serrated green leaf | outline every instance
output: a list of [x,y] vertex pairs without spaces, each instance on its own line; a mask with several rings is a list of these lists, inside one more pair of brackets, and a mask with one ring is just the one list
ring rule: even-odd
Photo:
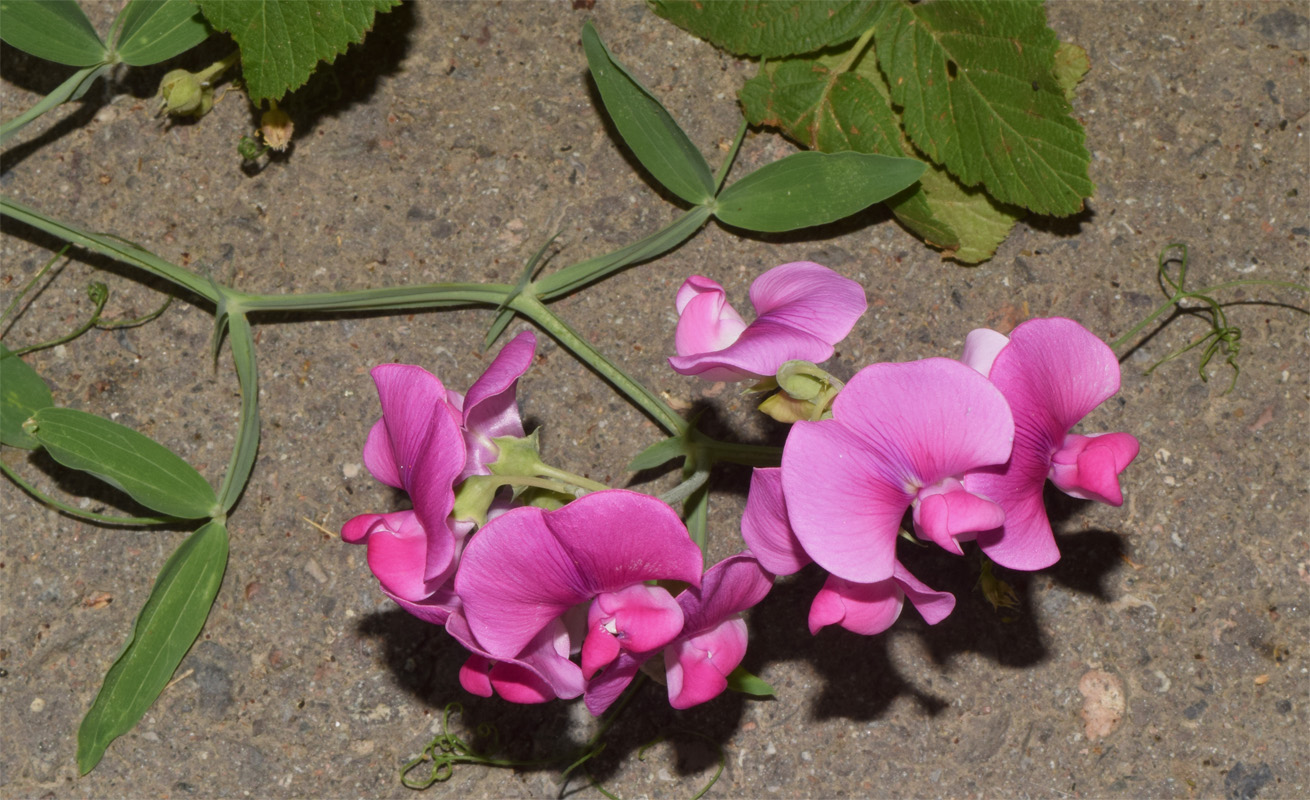
[[164,61],[190,49],[204,41],[211,31],[192,0],[131,0],[119,15],[120,26],[115,48],[122,62],[135,66],[144,66]]
[[777,693],[771,685],[739,666],[727,676],[728,688],[733,691],[758,696],[773,696]]
[[53,405],[52,393],[45,381],[32,367],[15,355],[4,345],[0,343],[0,444],[28,449],[37,449],[41,444],[22,428],[23,423],[39,410]]
[[726,224],[754,231],[780,232],[833,222],[860,211],[901,191],[915,182],[923,171],[924,163],[913,159],[848,152],[834,153],[800,152],[764,166],[724,189],[718,196],[715,216]]
[[772,59],[810,52],[852,40],[870,27],[882,9],[881,3],[870,0],[746,0],[742,2],[719,0],[655,0],[652,5],[655,13],[693,34],[733,54]]
[[213,520],[189,535],[165,562],[122,650],[107,674],[93,703],[78,729],[77,763],[81,775],[96,767],[110,743],[136,725],[164,688],[201,631],[222,582],[228,557],[228,535],[224,524]]
[[1051,70],[1058,41],[1046,24],[1042,4],[1035,0],[990,3],[944,0],[914,5],[898,0],[876,22],[874,36],[879,64],[888,79],[894,101],[901,109],[903,126],[913,144],[935,162],[945,165],[965,186],[983,185],[994,198],[1044,214],[1065,215],[1077,213],[1095,188],[1087,176],[1090,156],[1084,144],[1084,133]]
[[686,443],[681,437],[663,439],[646,448],[631,460],[627,467],[628,471],[639,471],[658,467],[676,458],[685,457],[687,453]]
[[703,156],[660,102],[609,53],[589,20],[583,27],[582,39],[590,70],[606,109],[620,134],[635,156],[657,181],[675,195],[692,204],[703,204],[714,196],[715,184],[712,173]]
[[320,61],[331,63],[352,44],[360,42],[366,32],[372,28],[376,13],[388,11],[398,5],[401,0],[196,0],[203,14],[213,28],[229,33],[240,47],[243,73],[250,99],[257,104],[270,99],[276,100],[306,82]]
[[87,472],[123,491],[140,504],[164,514],[185,519],[197,519],[210,516],[216,511],[217,497],[207,481],[185,461],[157,442],[127,427],[95,415],[73,409],[48,407],[37,411],[26,429],[57,462],[67,467]]
[[99,63],[105,59],[107,51],[99,36],[81,8],[75,0],[0,0],[0,17],[4,18],[0,30],[0,39],[12,46],[38,57],[58,63],[79,67],[88,67]]
[[[854,72],[838,72],[828,66],[845,60],[846,52],[819,59],[797,59],[774,64],[743,86],[740,99],[751,123],[777,126],[802,145],[827,152],[848,150],[923,158],[904,137],[884,80],[871,54],[862,59]],[[886,200],[900,222],[931,245],[944,250],[944,255],[965,263],[976,263],[990,258],[1020,215],[1018,210],[998,204],[980,190],[966,190],[940,166],[929,163],[918,184]]]

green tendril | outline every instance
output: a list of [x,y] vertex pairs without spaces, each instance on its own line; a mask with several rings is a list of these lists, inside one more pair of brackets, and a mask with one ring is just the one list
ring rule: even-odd
[[[453,776],[454,764],[467,763],[501,767],[544,766],[549,761],[529,761],[497,758],[478,752],[467,742],[452,731],[450,723],[453,716],[464,714],[462,704],[453,701],[444,708],[442,719],[442,732],[432,739],[419,755],[400,768],[400,781],[408,788],[419,790],[425,789],[436,783],[447,781]],[[490,740],[490,753],[500,750],[499,732],[495,725],[483,722],[476,727],[477,736]],[[409,774],[425,763],[431,764],[427,774],[412,779]]]
[[[1205,319],[1211,327],[1209,331],[1151,365],[1146,371],[1148,375],[1161,366],[1197,348],[1202,348],[1198,374],[1203,382],[1208,382],[1207,367],[1222,350],[1225,362],[1232,370],[1232,379],[1225,395],[1234,389],[1241,370],[1237,360],[1241,350],[1241,329],[1228,322],[1224,307],[1236,303],[1221,303],[1212,296],[1216,291],[1243,286],[1263,286],[1291,289],[1310,294],[1310,287],[1293,282],[1252,279],[1233,280],[1196,290],[1185,289],[1189,257],[1186,243],[1175,242],[1164,246],[1157,258],[1157,283],[1169,299],[1138,324],[1109,344],[1114,349],[1120,348],[1172,308],[1173,312],[1162,326],[1183,315]],[[1177,278],[1170,277],[1170,264],[1178,264]],[[1270,305],[1284,305],[1273,301],[1239,301]],[[1189,300],[1203,303],[1201,307],[1182,305]],[[1304,314],[1310,314],[1308,310],[1293,306],[1286,306]]]
[[0,328],[4,323],[26,295],[35,285],[68,250],[72,245],[66,244],[56,253],[51,257],[19,291],[0,316]]
[[51,340],[16,349],[12,351],[14,355],[18,356],[60,345],[72,341],[98,325],[101,319],[101,315],[109,297],[108,287],[102,282],[93,282],[87,285],[87,294],[95,306],[89,319],[69,333]]

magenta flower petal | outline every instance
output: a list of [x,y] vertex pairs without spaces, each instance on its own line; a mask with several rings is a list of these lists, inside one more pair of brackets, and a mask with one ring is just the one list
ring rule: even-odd
[[[1077,463],[1081,446],[1078,439],[1068,441],[1068,433],[1086,414],[1119,390],[1121,372],[1115,355],[1105,343],[1072,319],[1053,318],[1027,320],[1012,331],[1009,344],[996,356],[989,377],[1008,400],[1017,423],[1012,457],[1003,467],[982,469],[965,477],[965,488],[998,502],[1007,514],[1002,528],[978,535],[979,546],[996,562],[1008,568],[1030,570],[1050,566],[1060,557],[1041,500],[1044,481],[1055,472],[1076,492],[1109,499],[1119,496],[1116,476],[1136,454],[1126,433],[1104,442],[1087,458],[1085,475]],[[1056,468],[1053,460],[1069,443],[1070,449],[1061,457],[1065,462]]]
[[702,703],[720,694],[727,686],[727,677],[744,659],[747,643],[747,627],[740,614],[761,601],[772,588],[773,578],[750,553],[741,553],[723,560],[706,571],[701,586],[683,591],[677,598],[685,617],[682,634],[663,649],[670,704],[676,708],[683,709]]
[[900,615],[904,599],[908,596],[929,624],[935,624],[948,615],[954,607],[954,597],[948,593],[933,590],[918,580],[897,561],[892,578],[873,583],[853,583],[831,575],[812,603],[809,619],[809,625],[812,635],[826,625],[837,624],[853,632],[868,635],[880,633],[890,627]]
[[532,697],[570,699],[581,695],[586,687],[578,666],[569,659],[570,638],[561,621],[553,621],[541,630],[524,649],[512,657],[496,658],[487,652],[473,634],[460,608],[452,613],[446,623],[447,632],[469,650],[473,657],[466,662],[460,673],[461,684],[469,691],[485,697],[493,690],[514,702],[541,702]]
[[1102,502],[1116,507],[1122,505],[1123,498],[1118,476],[1138,454],[1140,445],[1136,438],[1126,433],[1107,433],[1088,436],[1067,434],[1063,447],[1052,457],[1050,479],[1061,490],[1074,497]]
[[752,284],[749,295],[757,313],[757,321],[766,319],[808,334],[823,344],[828,353],[820,357],[795,356],[816,362],[830,358],[833,345],[844,339],[868,307],[864,289],[858,282],[844,277],[824,266],[811,262],[793,262],[776,267],[763,273]]
[[404,489],[399,467],[396,462],[384,420],[380,418],[370,429],[367,435],[363,451],[364,464],[376,480],[392,487]]
[[[454,505],[453,484],[464,467],[465,447],[458,423],[446,403],[446,392],[438,378],[416,366],[388,364],[375,367],[372,372],[381,401],[386,438],[402,486],[410,496],[421,524],[428,534],[424,577],[430,579],[448,570],[454,557],[455,541],[445,523]],[[383,461],[375,461],[384,474]]]
[[736,341],[747,326],[743,319],[726,300],[726,294],[720,284],[702,276],[692,276],[686,280],[678,292],[674,303],[680,318],[675,330],[675,350],[680,356],[721,350]]
[[455,581],[472,633],[493,657],[512,656],[521,650],[540,630],[578,603],[649,580],[666,579],[700,585],[702,556],[675,512],[653,497],[623,490],[607,490],[589,494],[553,512],[530,507],[512,510],[489,522],[471,541],[464,554]]
[[487,465],[497,459],[498,451],[491,439],[505,436],[524,437],[524,430],[516,399],[517,382],[531,365],[536,346],[536,337],[529,331],[524,331],[507,343],[469,390],[462,401],[463,426],[466,445],[468,450],[466,464],[459,479],[476,474],[488,474]]
[[678,709],[686,709],[714,698],[727,688],[727,677],[741,662],[745,655],[748,635],[746,622],[735,616],[724,620],[715,626],[696,636],[681,639],[664,649],[667,687],[671,706]]
[[972,541],[978,532],[999,527],[1004,522],[1005,513],[999,505],[987,499],[970,493],[957,481],[951,481],[952,486],[941,492],[921,493],[913,511],[913,522],[917,534],[934,542],[958,556],[963,554],[958,541]]
[[615,662],[587,682],[584,698],[585,705],[592,715],[599,716],[605,712],[630,684],[640,667],[648,658],[650,654],[637,655],[624,651],[619,653]]
[[751,296],[758,319],[743,327],[740,316],[725,302],[721,285],[698,276],[688,280],[679,291],[677,305],[680,315],[675,341],[676,356],[669,359],[671,367],[680,374],[696,375],[708,380],[731,381],[772,376],[786,360],[824,361],[832,356],[834,345],[845,337],[868,306],[862,286],[816,263],[797,262],[776,267],[761,275],[752,285]]
[[774,575],[788,575],[793,574],[812,561],[792,531],[783,494],[780,468],[757,468],[752,472],[751,483],[741,524],[741,530],[744,541],[762,566]]
[[452,609],[459,605],[449,581],[454,567],[430,580],[423,577],[428,536],[412,510],[385,514],[367,514],[354,517],[343,526],[342,539],[349,543],[366,544],[369,567],[378,579],[383,591],[403,608],[416,617],[435,624],[444,624]]
[[957,361],[936,358],[907,363],[870,365],[855,375],[834,401],[832,420],[795,423],[786,443],[782,461],[782,483],[792,529],[807,553],[830,573],[855,583],[872,583],[893,577],[895,542],[901,518],[921,490],[983,466],[1004,463],[1009,456],[1014,424],[1004,397],[982,375]]
[[598,595],[591,607],[588,620],[590,631],[600,627],[607,630],[612,627],[621,638],[623,649],[633,652],[645,652],[660,648],[676,637],[683,629],[683,611],[678,602],[663,587],[635,584],[614,592],[608,592]]

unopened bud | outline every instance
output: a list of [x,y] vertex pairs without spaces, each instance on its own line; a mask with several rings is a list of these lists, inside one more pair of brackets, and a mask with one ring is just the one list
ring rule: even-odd
[[200,77],[184,69],[175,69],[166,73],[160,84],[159,91],[162,111],[174,116],[202,116],[213,107],[213,89],[202,81]]

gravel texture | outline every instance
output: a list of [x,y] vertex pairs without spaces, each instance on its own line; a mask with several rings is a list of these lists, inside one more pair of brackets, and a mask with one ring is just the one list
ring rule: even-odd
[[[781,582],[753,615],[748,667],[778,688],[770,702],[732,696],[680,713],[648,686],[614,728],[592,772],[620,797],[691,797],[713,773],[720,748],[727,766],[710,797],[1304,797],[1310,794],[1308,754],[1307,318],[1285,307],[1240,304],[1229,310],[1245,345],[1235,389],[1219,358],[1199,381],[1194,353],[1144,376],[1144,369],[1203,330],[1184,318],[1142,342],[1124,361],[1122,392],[1087,419],[1083,429],[1132,431],[1143,451],[1124,477],[1124,508],[1057,501],[1053,508],[1063,560],[1039,574],[998,573],[1017,590],[1019,609],[996,613],[977,589],[977,559],[936,557],[927,581],[958,596],[955,614],[932,628],[910,611],[882,637],[805,630],[806,609],[823,576],[811,570]],[[0,487],[0,793],[7,797],[405,797],[397,770],[431,738],[447,702],[463,702],[459,731],[494,722],[507,755],[558,758],[593,729],[580,703],[522,707],[467,696],[456,681],[462,654],[446,636],[395,609],[368,574],[363,548],[343,545],[332,532],[354,513],[394,509],[402,499],[362,469],[360,447],[379,410],[367,369],[388,360],[421,364],[464,388],[490,360],[478,349],[491,314],[467,311],[261,319],[257,327],[264,434],[253,479],[230,520],[232,556],[214,612],[174,683],[88,777],[76,777],[76,730],[164,559],[185,533],[98,528],[45,509],[7,482]],[[757,66],[725,56],[634,4],[574,2],[414,3],[402,7],[286,105],[297,125],[293,150],[259,170],[242,170],[234,145],[255,120],[235,91],[198,124],[161,124],[150,97],[165,67],[130,72],[32,126],[3,154],[0,187],[6,195],[89,229],[112,232],[251,292],[335,290],[448,280],[515,280],[527,257],[559,230],[559,265],[636,241],[679,213],[642,175],[598,112],[578,34],[592,18],[614,53],[654,90],[716,166],[739,121],[735,92]],[[1074,104],[1087,129],[1096,194],[1077,218],[1022,222],[992,261],[972,269],[943,261],[876,208],[847,222],[798,234],[744,237],[713,224],[676,252],[555,304],[559,314],[677,408],[708,407],[718,429],[777,440],[736,390],[672,374],[673,292],[688,273],[715,277],[742,306],[752,277],[779,262],[814,259],[864,283],[872,306],[830,367],[845,376],[869,362],[955,354],[972,327],[1008,327],[1028,316],[1069,315],[1109,340],[1156,306],[1155,257],[1168,242],[1188,243],[1194,286],[1244,278],[1309,280],[1310,7],[1304,2],[1064,2],[1047,7],[1055,31],[1087,49],[1093,66]],[[155,323],[121,332],[97,332],[30,357],[62,404],[110,416],[164,442],[216,483],[232,448],[238,397],[225,350],[216,369],[208,351],[212,312],[181,300]],[[536,366],[521,383],[520,404],[554,463],[623,486],[627,459],[658,437],[655,426],[544,336]],[[49,282],[5,336],[8,343],[37,342],[69,330],[88,314],[87,280],[108,282],[113,316],[145,314],[160,297],[126,267],[79,255]],[[561,788],[558,769],[494,770],[463,765],[429,797],[600,797],[579,775]],[[50,256],[53,240],[6,220],[0,244],[0,305]],[[3,117],[12,117],[62,80],[64,72],[1,48]],[[748,473],[723,468],[710,521],[716,557],[733,551]],[[4,461],[41,484],[107,508],[113,497],[25,452],[5,449]],[[736,174],[794,149],[775,133],[749,136]],[[1305,306],[1305,296],[1245,290],[1221,299],[1277,298]],[[214,43],[181,61],[195,68],[223,54]],[[102,28],[117,7],[92,5]]]

